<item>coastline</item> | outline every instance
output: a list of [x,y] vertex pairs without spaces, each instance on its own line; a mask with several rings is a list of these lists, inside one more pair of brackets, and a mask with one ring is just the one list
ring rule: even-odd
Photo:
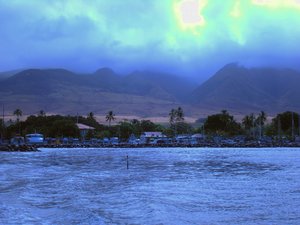
[[0,145],[0,152],[40,152],[40,151],[37,146],[27,145],[16,145],[7,144],[3,145]]
[[300,143],[296,142],[283,143],[277,142],[273,143],[269,143],[249,142],[250,143],[228,144],[207,143],[195,144],[193,145],[191,144],[138,144],[136,145],[124,143],[120,144],[76,144],[59,144],[55,145],[51,144],[37,145],[9,145],[11,144],[0,145],[0,152],[40,152],[39,148],[65,148],[63,149],[70,148],[68,149],[77,148],[100,148],[98,149],[105,148],[286,148],[284,147],[298,148],[300,147]]

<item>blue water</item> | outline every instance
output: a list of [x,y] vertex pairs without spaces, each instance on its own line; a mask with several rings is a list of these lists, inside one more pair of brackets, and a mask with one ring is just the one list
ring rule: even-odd
[[[300,224],[300,149],[207,149],[203,148],[195,149],[170,148],[166,149],[42,149],[42,152],[32,153],[0,153],[0,224],[182,224]],[[126,157],[127,153],[129,157],[129,170],[126,169]]]

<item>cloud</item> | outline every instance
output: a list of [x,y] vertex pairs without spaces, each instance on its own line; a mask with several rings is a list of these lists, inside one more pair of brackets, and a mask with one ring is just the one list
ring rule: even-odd
[[[297,43],[300,37],[299,1],[293,0],[282,1],[228,0],[224,1],[204,0],[153,0],[149,1],[133,0],[116,0],[112,1],[100,0],[64,0],[46,0],[42,1],[34,0],[23,1],[19,0],[0,1],[1,36],[0,43],[1,59],[0,70],[30,67],[63,67],[78,71],[92,71],[103,66],[111,66],[119,72],[124,73],[139,69],[161,70],[184,75],[205,76],[209,75],[220,66],[229,62],[236,61],[252,66],[277,65],[296,68],[300,50]],[[178,13],[178,10],[192,10],[196,7],[185,7],[190,5],[200,6],[190,13],[193,17],[187,17],[188,12]]]

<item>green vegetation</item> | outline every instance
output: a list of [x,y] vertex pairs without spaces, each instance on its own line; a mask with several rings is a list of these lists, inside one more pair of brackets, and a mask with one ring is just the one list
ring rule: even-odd
[[4,138],[4,132],[5,128],[3,119],[0,119],[0,130],[1,134],[0,138]]
[[235,121],[233,116],[232,116],[225,110],[224,109],[221,113],[212,115],[207,117],[207,119],[204,124],[204,128],[207,133],[210,134],[215,134],[223,136],[232,136],[237,135],[242,133],[242,130],[240,124]]
[[271,123],[268,127],[266,131],[266,134],[270,136],[275,136],[282,137],[284,136],[293,140],[295,135],[299,134],[300,130],[299,129],[300,124],[299,123],[300,121],[299,114],[294,112],[288,111],[283,113],[279,114],[274,118],[273,118]]
[[183,109],[179,107],[170,111],[169,116],[169,126],[166,125],[156,124],[149,120],[123,120],[112,126],[111,121],[115,120],[115,115],[113,111],[109,111],[106,116],[106,121],[108,121],[108,125],[104,125],[97,122],[93,112],[88,113],[86,117],[82,116],[76,116],[48,115],[42,110],[36,115],[29,116],[25,121],[21,121],[22,110],[18,109],[12,113],[17,116],[16,121],[11,121],[4,124],[0,118],[0,127],[2,137],[8,139],[16,135],[24,135],[30,133],[42,133],[46,137],[51,137],[55,138],[68,137],[81,138],[80,130],[75,123],[80,123],[94,128],[94,130],[89,130],[85,135],[85,139],[111,137],[117,137],[124,140],[133,135],[138,137],[144,132],[158,131],[163,133],[169,137],[173,137],[177,135],[184,134],[202,133],[211,136],[218,136],[229,137],[243,135],[251,139],[258,139],[267,136],[285,138],[293,140],[299,133],[300,119],[299,114],[289,111],[279,114],[268,124],[266,123],[267,119],[266,113],[262,111],[256,115],[253,113],[245,116],[240,123],[235,120],[234,116],[229,114],[225,109],[218,114],[209,115],[206,119],[200,120],[193,126],[185,122]]
[[[108,125],[110,126],[103,125],[97,122],[92,111],[86,117],[80,116],[68,116],[54,115],[48,116],[44,114],[39,113],[38,116],[33,115],[28,117],[25,121],[21,121],[13,123],[6,127],[5,138],[9,139],[14,136],[19,134],[24,136],[25,134],[38,132],[44,134],[44,136],[57,138],[64,137],[73,137],[80,138],[80,132],[76,124],[77,122],[95,128],[95,132],[88,132],[86,139],[87,138],[95,138],[114,137],[118,137],[122,139],[127,139],[132,134],[139,136],[144,132],[149,131],[161,131],[163,132],[166,128],[158,124],[153,123],[149,120],[142,120],[140,121],[135,119],[130,121],[125,120],[120,122],[114,126]],[[19,125],[23,129],[19,130]],[[114,116],[109,118],[113,120]]]
[[170,128],[173,132],[174,135],[181,134],[188,134],[193,132],[190,124],[184,122],[184,113],[182,108],[180,107],[176,108],[178,109],[171,109],[170,113],[169,114],[169,118]]
[[250,115],[247,115],[243,118],[242,123],[242,124],[247,135],[253,138],[258,135],[256,134],[258,133],[259,137],[262,137],[264,134],[264,129],[265,123],[267,119],[266,113],[263,111],[262,111],[258,114],[257,118],[252,112]]

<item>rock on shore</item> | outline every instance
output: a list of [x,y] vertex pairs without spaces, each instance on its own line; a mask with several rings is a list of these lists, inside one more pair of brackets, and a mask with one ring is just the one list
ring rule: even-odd
[[9,152],[35,152],[39,151],[36,147],[27,145],[0,145],[0,151]]

